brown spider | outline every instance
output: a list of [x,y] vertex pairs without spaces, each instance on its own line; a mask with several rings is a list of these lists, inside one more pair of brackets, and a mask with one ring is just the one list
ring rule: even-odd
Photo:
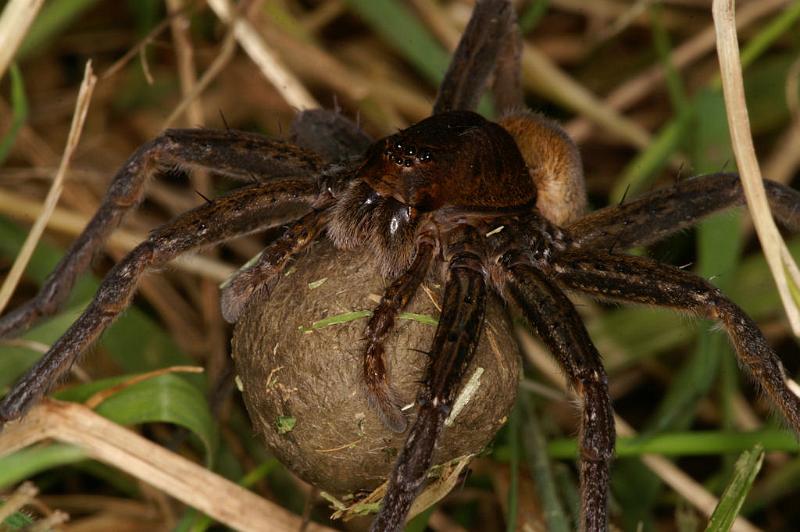
[[[543,339],[581,399],[580,458],[582,529],[606,530],[609,470],[614,451],[615,431],[605,370],[577,312],[562,290],[572,290],[604,299],[664,306],[718,320],[730,336],[742,366],[747,368],[793,429],[800,434],[800,399],[788,389],[781,363],[752,320],[708,282],[688,272],[644,258],[619,253],[626,248],[648,244],[691,225],[705,215],[744,202],[737,175],[717,174],[686,180],[625,204],[582,215],[586,203],[580,159],[575,146],[556,124],[523,110],[519,83],[519,38],[511,5],[503,0],[479,0],[437,97],[431,118],[373,144],[359,129],[339,115],[318,111],[301,113],[295,123],[296,143],[270,140],[252,134],[202,130],[170,130],[137,150],[118,172],[98,212],[33,300],[0,319],[0,337],[13,336],[57,309],[102,242],[124,214],[140,201],[146,180],[164,166],[197,167],[253,183],[184,214],[156,230],[108,274],[87,310],[0,402],[0,424],[21,417],[128,305],[142,274],[184,252],[285,223],[292,212],[302,212],[252,266],[239,272],[223,289],[223,314],[234,322],[247,304],[262,304],[289,261],[316,239],[327,237],[343,250],[367,245],[376,251],[383,274],[393,280],[367,325],[363,375],[373,405],[389,428],[402,432],[408,427],[384,368],[383,345],[397,318],[434,266],[446,269],[443,308],[430,352],[431,363],[418,397],[418,414],[392,472],[388,491],[372,530],[399,530],[424,481],[435,445],[481,333],[487,296],[498,294]],[[775,215],[789,228],[800,229],[800,195],[778,184],[766,182]],[[501,120],[493,124],[472,111],[491,78]]]

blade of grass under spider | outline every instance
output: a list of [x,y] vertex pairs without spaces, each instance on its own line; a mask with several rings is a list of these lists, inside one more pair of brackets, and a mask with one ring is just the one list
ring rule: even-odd
[[[713,323],[704,319],[698,325],[699,339],[693,355],[686,360],[681,370],[675,377],[647,432],[687,429],[694,414],[696,403],[707,394],[719,371],[724,358],[732,358],[726,334],[721,331],[712,331]],[[731,286],[741,251],[740,223],[741,217],[740,213],[726,212],[708,218],[699,224],[697,230],[697,262],[696,273],[702,277],[708,279],[726,294]],[[687,149],[692,151],[691,163],[701,174],[718,170],[732,157],[723,102],[718,91],[703,90],[694,98],[698,119],[692,128],[693,134],[687,137]],[[722,397],[729,397],[735,390],[728,389]]]
[[752,485],[763,463],[764,455],[764,450],[762,446],[757,444],[749,451],[744,451],[735,464],[734,475],[721,497],[718,505],[708,522],[707,532],[724,532],[729,531],[734,520],[737,516]]
[[510,479],[508,495],[506,522],[506,528],[507,532],[513,532],[517,529],[518,521],[519,495],[520,455],[519,441],[520,437],[520,406],[518,401],[509,415],[508,428],[507,433],[509,444],[509,453]]
[[[726,431],[703,431],[664,433],[648,437],[638,436],[634,438],[624,437],[618,438],[616,451],[616,455],[621,458],[649,454],[656,454],[668,456],[705,456],[746,451],[759,443],[767,451],[796,452],[800,450],[800,446],[792,434],[779,429],[765,429],[760,431],[748,432]],[[576,438],[552,440],[547,447],[548,454],[554,459],[576,458],[578,450]]]
[[523,420],[522,425],[523,442],[528,468],[536,485],[547,529],[553,532],[568,532],[572,527],[561,502],[552,469],[552,464],[547,452],[547,442],[542,431],[531,399],[528,393],[520,391],[518,398],[518,403],[521,407]]
[[10,98],[12,115],[9,129],[0,141],[0,166],[3,164],[15,142],[20,130],[28,118],[28,106],[22,74],[16,63],[12,63],[9,70],[10,78]]

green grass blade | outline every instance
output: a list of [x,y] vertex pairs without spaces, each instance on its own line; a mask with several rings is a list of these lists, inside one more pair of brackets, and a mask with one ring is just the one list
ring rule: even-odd
[[348,4],[359,16],[400,53],[432,83],[437,84],[441,81],[449,63],[449,55],[430,33],[417,19],[405,4],[396,0],[347,0]]
[[783,10],[752,38],[748,42],[741,52],[741,58],[742,68],[746,68],[762,55],[773,43],[785,33],[791,29],[800,18],[800,2],[794,2],[789,6]]
[[5,161],[9,153],[15,142],[21,128],[27,120],[29,109],[22,75],[16,63],[12,63],[9,70],[10,76],[10,97],[12,114],[10,127],[0,142],[0,166]]
[[516,404],[509,415],[508,431],[510,458],[510,477],[506,521],[506,530],[509,532],[514,532],[517,528],[519,500],[519,479],[520,457],[519,441],[520,435],[520,409],[519,404]]
[[659,171],[665,167],[671,157],[677,150],[693,124],[694,111],[693,106],[690,105],[676,115],[660,129],[649,146],[635,157],[624,169],[621,176],[617,181],[610,195],[609,203],[619,203],[623,197],[633,197],[645,191]]
[[572,529],[569,519],[565,512],[560,499],[550,460],[547,453],[547,443],[541,428],[529,394],[520,392],[518,401],[522,408],[523,424],[522,422],[523,443],[528,466],[536,486],[548,531],[556,532],[567,532]]
[[752,449],[743,453],[737,461],[734,468],[734,476],[726,488],[716,508],[711,517],[706,532],[726,532],[731,529],[732,524],[739,512],[762,465],[764,457],[764,448],[757,444]]
[[[750,449],[758,444],[768,451],[800,452],[800,445],[791,433],[778,429],[766,429],[752,432],[718,431],[703,431],[664,433],[648,437],[619,438],[617,442],[616,455],[621,458],[646,454],[657,454],[665,456],[704,456],[740,452]],[[560,459],[573,459],[577,457],[577,439],[571,438],[551,441],[547,447],[550,457]]]
[[[121,425],[132,425],[154,422],[171,423],[185,428],[200,439],[205,451],[207,464],[210,466],[215,455],[219,439],[216,425],[205,398],[199,389],[177,374],[164,374],[132,385],[112,395],[96,408],[97,413]],[[98,392],[130,379],[131,375],[96,381],[68,389],[56,394],[59,399],[82,402]]]
[[518,16],[518,22],[522,33],[526,34],[532,31],[536,26],[541,18],[547,11],[550,1],[548,0],[535,0],[528,5],[528,7]]
[[6,488],[41,472],[57,467],[76,463],[87,459],[86,453],[77,447],[67,444],[54,444],[50,445],[30,447],[0,458],[0,489]]
[[[34,524],[33,519],[23,513],[18,511],[6,518],[0,524],[0,530],[6,531],[25,530],[29,530],[29,527]],[[3,505],[0,502],[0,507]]]

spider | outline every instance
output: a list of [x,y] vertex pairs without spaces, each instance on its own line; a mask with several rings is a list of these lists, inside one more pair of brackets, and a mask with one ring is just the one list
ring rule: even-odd
[[[56,310],[109,232],[142,198],[145,181],[163,167],[201,168],[251,183],[180,216],[157,229],[109,272],[87,310],[0,402],[0,424],[21,417],[129,304],[142,273],[188,251],[286,223],[292,212],[301,212],[253,264],[238,272],[222,289],[223,316],[234,323],[247,305],[262,304],[290,261],[317,239],[328,238],[341,250],[370,245],[390,283],[367,325],[362,372],[371,403],[389,429],[409,432],[389,478],[389,488],[372,530],[399,530],[426,477],[433,450],[482,331],[487,298],[497,295],[545,342],[581,400],[580,443],[581,528],[592,531],[607,529],[609,470],[614,452],[615,430],[606,374],[601,359],[565,289],[608,300],[663,306],[718,320],[730,337],[740,360],[796,432],[800,434],[800,399],[789,390],[781,363],[753,321],[715,287],[696,275],[646,258],[622,253],[627,248],[646,245],[687,227],[714,211],[744,203],[737,175],[720,173],[687,180],[626,203],[584,215],[586,201],[580,157],[574,144],[555,123],[524,110],[519,80],[520,39],[513,10],[506,0],[479,0],[435,100],[432,116],[404,130],[374,142],[342,116],[318,110],[299,114],[294,144],[236,131],[170,130],[137,150],[117,173],[98,212],[33,299],[0,319],[0,338],[15,335]],[[418,412],[410,428],[387,377],[383,345],[397,318],[434,267],[446,271],[442,313],[430,349],[431,361],[417,398]],[[791,229],[800,229],[800,194],[780,185],[765,182],[776,217]],[[473,112],[491,79],[499,119],[496,124]]]

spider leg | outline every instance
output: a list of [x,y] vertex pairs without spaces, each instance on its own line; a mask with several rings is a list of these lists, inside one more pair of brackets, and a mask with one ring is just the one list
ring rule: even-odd
[[741,365],[744,366],[777,406],[793,430],[800,436],[800,398],[790,390],[781,362],[751,318],[707,281],[691,273],[641,257],[593,253],[579,250],[558,256],[552,270],[557,282],[563,286],[602,298],[669,307],[720,321],[730,337]]
[[440,87],[433,109],[433,114],[456,110],[475,110],[499,56],[502,60],[499,64],[501,71],[497,76],[503,97],[501,105],[518,105],[521,101],[521,92],[517,94],[514,87],[515,80],[514,73],[518,68],[518,47],[512,41],[519,38],[513,6],[506,0],[479,0],[476,4],[469,22],[463,34]]
[[371,531],[396,531],[401,530],[412,503],[424,483],[432,458],[435,443],[452,406],[462,376],[475,351],[483,325],[486,299],[486,290],[481,259],[463,247],[454,251],[449,263],[441,314],[431,349],[431,363],[428,369],[423,387],[418,397],[419,409],[416,420],[410,430],[404,447],[390,476],[388,489],[381,509],[371,526]]
[[197,129],[167,130],[163,135],[140,147],[117,172],[98,211],[45,281],[35,298],[2,317],[0,321],[0,338],[18,335],[40,318],[54,314],[68,296],[78,275],[86,270],[95,254],[114,228],[118,226],[125,213],[136,206],[143,198],[145,184],[159,169],[171,166],[197,167],[241,180],[265,179],[274,176],[305,176],[318,175],[322,164],[314,155],[287,142],[270,140],[260,136],[246,133]]
[[428,273],[435,248],[428,242],[419,243],[413,264],[387,288],[379,304],[375,309],[367,325],[366,332],[367,344],[364,357],[364,378],[370,403],[380,415],[384,424],[392,430],[399,433],[405,431],[408,422],[400,409],[400,402],[396,392],[389,381],[384,360],[384,342],[393,328],[398,314],[407,306]]
[[294,143],[319,155],[330,163],[353,158],[363,155],[374,140],[354,122],[338,111],[322,109],[310,109],[299,112],[295,117],[291,125],[292,139]]
[[[618,206],[607,207],[584,216],[568,227],[576,244],[583,248],[625,249],[630,247],[649,244],[692,225],[705,216],[727,208],[744,204],[745,200],[738,173],[720,173],[683,180],[671,187],[656,190],[637,199]],[[773,214],[780,223],[793,230],[800,230],[800,193],[780,184],[765,179],[764,183]]]
[[540,271],[526,264],[514,264],[507,268],[508,274],[499,276],[504,281],[498,291],[520,308],[526,321],[538,334],[563,369],[574,389],[582,398],[582,409],[580,435],[580,484],[581,488],[582,530],[591,531],[606,530],[608,521],[607,509],[608,503],[607,498],[610,464],[613,457],[615,438],[615,427],[606,374],[600,356],[592,342],[578,313],[566,295]]
[[255,264],[238,272],[222,285],[221,307],[223,316],[228,323],[235,323],[248,302],[256,291],[271,289],[292,258],[307,247],[318,235],[328,222],[330,213],[326,210],[314,210],[295,222],[278,238],[272,242],[261,252]]
[[105,278],[92,301],[80,317],[35,365],[23,376],[0,402],[0,425],[23,415],[72,364],[75,360],[129,304],[139,279],[147,269],[159,266],[188,250],[213,244],[270,226],[273,221],[269,211],[286,202],[307,201],[317,196],[319,187],[311,181],[285,180],[261,183],[238,189],[227,195],[187,212],[152,232],[147,240],[140,244],[112,269]]
[[521,60],[523,44],[523,40],[517,20],[516,14],[512,8],[510,14],[502,19],[506,26],[506,30],[495,62],[494,73],[494,79],[492,85],[492,95],[494,100],[496,116],[501,117],[511,112],[520,110],[525,108],[523,91],[521,79]]

